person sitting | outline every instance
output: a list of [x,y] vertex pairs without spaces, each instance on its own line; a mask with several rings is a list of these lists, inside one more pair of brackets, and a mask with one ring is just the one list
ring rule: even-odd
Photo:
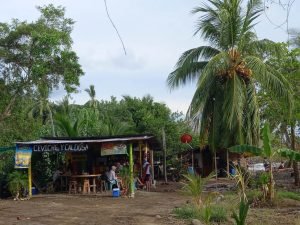
[[60,182],[58,178],[63,174],[62,170],[63,169],[59,167],[53,174],[52,179],[53,179],[52,181],[53,187],[53,191],[56,191],[60,185]]
[[111,190],[114,186],[118,186],[118,184],[115,172],[116,170],[116,166],[111,166],[110,170],[106,173],[107,178],[110,186],[109,186]]
[[135,189],[143,189],[144,185],[144,183],[140,180],[138,176],[137,175],[134,179],[134,183]]

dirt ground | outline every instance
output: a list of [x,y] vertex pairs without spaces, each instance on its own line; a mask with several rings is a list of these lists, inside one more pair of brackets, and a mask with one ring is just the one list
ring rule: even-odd
[[[189,197],[183,195],[178,191],[180,187],[180,183],[171,183],[168,185],[157,184],[157,189],[151,192],[141,191],[136,192],[135,198],[131,199],[122,197],[116,198],[112,198],[110,192],[94,195],[78,195],[61,194],[35,195],[31,200],[17,201],[10,199],[0,200],[0,225],[48,225],[52,224],[65,225],[100,225],[98,224],[117,225],[123,224],[126,225],[185,225],[190,224],[190,221],[176,219],[172,213],[173,208],[183,206],[187,201]],[[251,208],[247,220],[249,225],[269,225],[273,224],[288,225],[300,225],[300,202],[287,199],[277,207],[255,208]],[[228,221],[221,223],[225,225],[234,223],[228,214]],[[210,182],[210,185],[214,186],[215,182]],[[219,179],[218,183],[223,183]]]
[[139,224],[150,225],[170,224],[179,225],[186,224],[186,222],[175,219],[171,214],[173,208],[182,205],[187,199],[176,191],[174,185],[158,185],[157,191],[153,192],[138,191],[134,199],[124,198],[112,198],[109,192],[95,196],[95,195],[86,196],[80,195],[57,194],[41,195],[35,195],[31,200],[17,201],[13,201],[12,199],[0,200],[0,224],[7,225],[15,224],[18,225],[46,225],[50,224],[67,225],[89,225],[104,224],[115,225],[119,224],[134,225],[141,225]]

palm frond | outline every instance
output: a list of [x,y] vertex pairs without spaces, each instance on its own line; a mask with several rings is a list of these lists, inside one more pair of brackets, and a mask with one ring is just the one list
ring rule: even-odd
[[[219,51],[209,46],[202,46],[197,48],[191,49],[183,53],[181,57],[179,59],[176,65],[176,69],[168,76],[167,81],[169,87],[172,88],[178,87],[178,86],[186,84],[188,81],[192,81],[200,77],[201,72],[205,67],[207,65],[207,61],[205,61],[205,60],[209,59],[219,53]],[[204,60],[204,61],[200,61],[200,60]]]
[[[228,130],[232,130],[235,128],[241,128],[243,124],[242,125],[243,108],[244,110],[245,101],[246,89],[246,85],[242,79],[240,79],[236,74],[233,78],[228,80],[225,85],[224,99],[223,110],[223,123],[227,125]],[[237,129],[240,134],[241,130]]]
[[273,69],[262,62],[258,57],[252,56],[246,56],[245,59],[246,65],[252,70],[254,79],[258,81],[262,87],[269,91],[276,97],[285,99],[288,107],[290,111],[292,110],[293,106],[293,98],[292,91],[290,85],[286,79],[279,73]]
[[290,149],[284,148],[283,149],[279,149],[277,150],[277,154],[278,154],[282,157],[288,158],[288,159],[293,161],[294,160],[299,162],[300,160],[300,153],[296,151]]
[[167,79],[167,83],[170,88],[173,89],[180,86],[184,85],[189,82],[191,82],[199,78],[201,72],[207,64],[207,62],[203,61],[201,62],[195,62],[189,63],[188,67],[187,65],[186,65],[182,67],[179,67],[171,73],[169,75]]
[[262,3],[261,0],[249,0],[247,4],[246,12],[244,18],[242,33],[245,33],[251,30],[251,29],[257,24],[253,22],[260,16],[263,11]]

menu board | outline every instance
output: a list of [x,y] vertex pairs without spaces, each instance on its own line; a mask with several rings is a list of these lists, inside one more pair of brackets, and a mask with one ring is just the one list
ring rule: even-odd
[[127,148],[126,144],[120,143],[102,143],[101,150],[101,156],[112,155],[116,155],[127,154]]

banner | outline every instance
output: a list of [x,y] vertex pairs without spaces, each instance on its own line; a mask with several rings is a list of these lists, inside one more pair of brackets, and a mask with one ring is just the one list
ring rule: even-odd
[[84,143],[69,143],[65,144],[55,144],[33,145],[33,151],[36,152],[61,152],[59,151],[68,152],[83,152],[88,150],[88,144]]
[[114,143],[102,143],[101,150],[101,155],[103,156],[110,155],[114,155],[127,154],[127,148],[126,144]]
[[29,146],[18,146],[17,144],[16,148],[15,159],[15,168],[28,168],[31,162],[32,148]]

